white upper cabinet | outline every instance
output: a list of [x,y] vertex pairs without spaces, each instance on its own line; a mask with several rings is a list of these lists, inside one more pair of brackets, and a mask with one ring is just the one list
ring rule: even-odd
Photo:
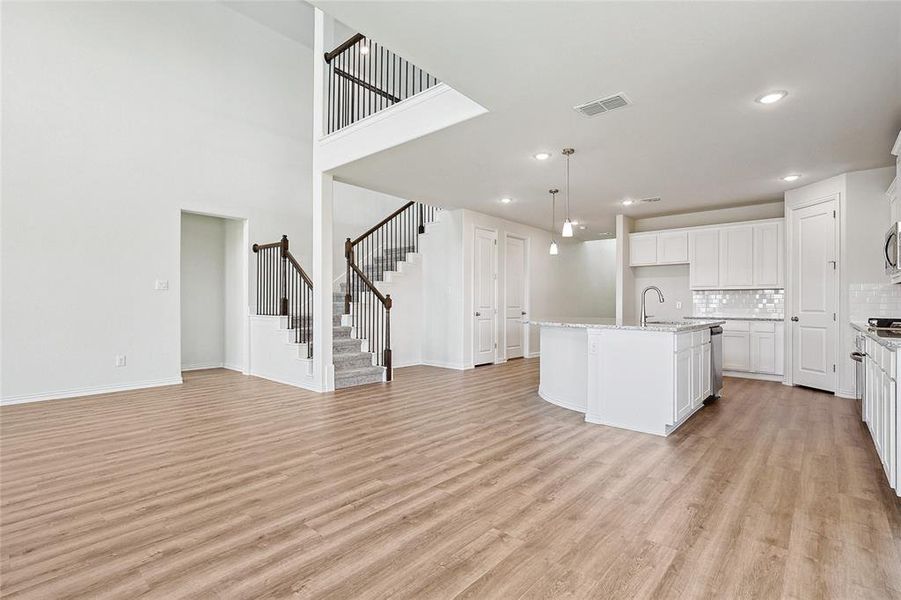
[[719,288],[719,253],[720,245],[718,229],[701,229],[689,232],[690,265],[689,274],[691,289]]
[[727,288],[753,287],[753,251],[754,227],[750,225],[732,227],[725,227],[720,229],[721,254],[720,259],[720,282],[722,287]]
[[691,289],[745,289],[782,288],[784,284],[784,225],[781,218],[741,223],[636,233],[630,234],[630,266],[689,264],[689,285]]
[[685,231],[677,231],[673,232],[662,232],[657,235],[657,264],[683,264],[688,262],[688,233]]
[[647,234],[630,234],[630,266],[657,265],[657,239],[658,235],[655,233]]
[[753,286],[760,288],[783,288],[783,225],[780,221],[753,225]]

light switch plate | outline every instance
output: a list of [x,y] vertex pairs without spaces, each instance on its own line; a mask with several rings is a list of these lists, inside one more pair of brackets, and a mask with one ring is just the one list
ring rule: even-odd
[[155,281],[155,290],[162,290],[164,291],[169,289],[169,284],[168,280],[163,280],[159,279]]
[[115,358],[115,366],[118,367],[125,367],[126,365],[126,355],[116,355]]
[[677,310],[682,308],[682,302],[680,301],[676,301],[675,305]]

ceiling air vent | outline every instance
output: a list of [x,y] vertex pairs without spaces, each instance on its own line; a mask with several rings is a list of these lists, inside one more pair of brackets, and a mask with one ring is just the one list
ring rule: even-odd
[[640,202],[645,203],[650,203],[657,202],[661,201],[661,197],[647,197],[649,198],[644,198],[640,200]]
[[624,94],[617,94],[612,96],[607,97],[596,100],[574,107],[575,110],[585,116],[591,117],[620,108],[628,106],[630,103]]

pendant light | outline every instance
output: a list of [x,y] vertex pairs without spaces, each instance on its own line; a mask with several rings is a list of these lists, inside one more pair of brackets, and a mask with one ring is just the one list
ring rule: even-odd
[[566,216],[562,230],[562,237],[573,237],[573,227],[570,218],[570,157],[574,152],[574,148],[564,148],[562,152],[566,159]]
[[[548,191],[552,196],[552,218],[551,231],[553,232],[555,225],[555,206],[556,194],[560,191],[555,188]],[[554,256],[559,254],[559,252],[557,244],[553,236],[552,239],[549,250],[549,254]]]

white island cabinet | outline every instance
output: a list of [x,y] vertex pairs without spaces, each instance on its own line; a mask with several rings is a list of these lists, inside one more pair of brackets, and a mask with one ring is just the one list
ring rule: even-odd
[[563,407],[585,413],[585,421],[664,436],[672,432],[703,406],[703,401],[712,395],[710,327],[723,321],[691,321],[649,324],[643,328],[635,324],[618,323],[611,319],[579,319],[529,321],[541,328],[541,358],[539,395],[545,400]]

